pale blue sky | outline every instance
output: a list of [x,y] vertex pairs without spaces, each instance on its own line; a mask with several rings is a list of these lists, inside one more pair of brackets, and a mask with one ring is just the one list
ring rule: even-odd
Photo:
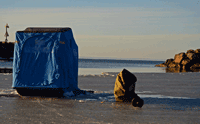
[[12,43],[15,39],[15,32],[18,30],[23,30],[27,27],[71,27],[76,41],[79,47],[79,57],[91,57],[122,58],[138,58],[161,59],[173,58],[175,53],[185,52],[189,49],[195,49],[200,48],[200,4],[199,0],[140,0],[142,1],[125,0],[55,0],[0,0],[0,40],[4,40],[5,28],[6,23],[8,23],[10,27],[8,30],[9,34],[8,40]]

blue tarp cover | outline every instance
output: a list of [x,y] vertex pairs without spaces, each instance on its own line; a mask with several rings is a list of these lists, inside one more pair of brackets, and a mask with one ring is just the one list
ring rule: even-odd
[[78,47],[73,37],[72,30],[61,32],[30,32],[20,31],[16,32],[16,41],[14,50],[13,69],[13,82],[12,87],[15,88],[65,88],[71,90],[78,89]]

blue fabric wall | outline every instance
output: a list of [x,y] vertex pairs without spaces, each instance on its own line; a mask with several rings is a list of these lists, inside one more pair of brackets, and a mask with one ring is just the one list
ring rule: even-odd
[[14,50],[13,69],[13,82],[12,87],[15,88],[64,88],[72,90],[78,89],[78,47],[73,37],[72,30],[64,32],[44,33],[34,33],[20,32],[16,32],[16,41]]

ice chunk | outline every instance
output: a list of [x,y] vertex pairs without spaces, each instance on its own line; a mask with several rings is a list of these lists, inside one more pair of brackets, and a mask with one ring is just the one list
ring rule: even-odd
[[72,91],[70,92],[65,92],[63,95],[63,96],[68,97],[74,97],[75,95]]

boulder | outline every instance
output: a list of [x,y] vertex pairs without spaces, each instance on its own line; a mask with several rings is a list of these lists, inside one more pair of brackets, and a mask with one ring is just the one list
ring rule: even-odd
[[193,72],[200,72],[200,63],[197,63],[193,64],[191,67],[190,65],[190,70]]
[[172,59],[167,59],[165,62],[166,65],[168,65],[174,61],[174,59],[170,58]]
[[191,70],[198,69],[200,69],[200,63],[196,63],[191,66],[190,67]]
[[200,49],[196,49],[195,52],[196,53],[200,53]]
[[189,58],[185,58],[187,59],[182,60],[181,64],[184,66],[190,63],[191,60]]
[[196,53],[188,52],[190,53],[186,53],[187,58],[189,58],[189,60],[192,60],[197,58]]
[[171,58],[172,59],[168,59],[164,62],[166,63],[162,63],[160,64],[154,66],[156,67],[166,67],[175,60]]
[[[197,50],[188,50],[186,54],[186,55],[190,60],[194,60],[200,61],[200,49],[195,49]],[[199,60],[197,60],[197,59],[198,59]]]
[[192,49],[189,50],[188,49],[186,53],[194,53],[196,52]]
[[197,49],[195,50],[196,60],[197,58],[199,62],[200,60],[200,49]]
[[186,56],[187,55],[183,52],[180,53],[175,55],[174,58],[174,62],[176,63],[180,63]]
[[168,64],[167,67],[172,68],[180,68],[180,65],[178,63],[172,62]]
[[166,67],[168,66],[164,63],[159,64],[155,65],[155,67]]

